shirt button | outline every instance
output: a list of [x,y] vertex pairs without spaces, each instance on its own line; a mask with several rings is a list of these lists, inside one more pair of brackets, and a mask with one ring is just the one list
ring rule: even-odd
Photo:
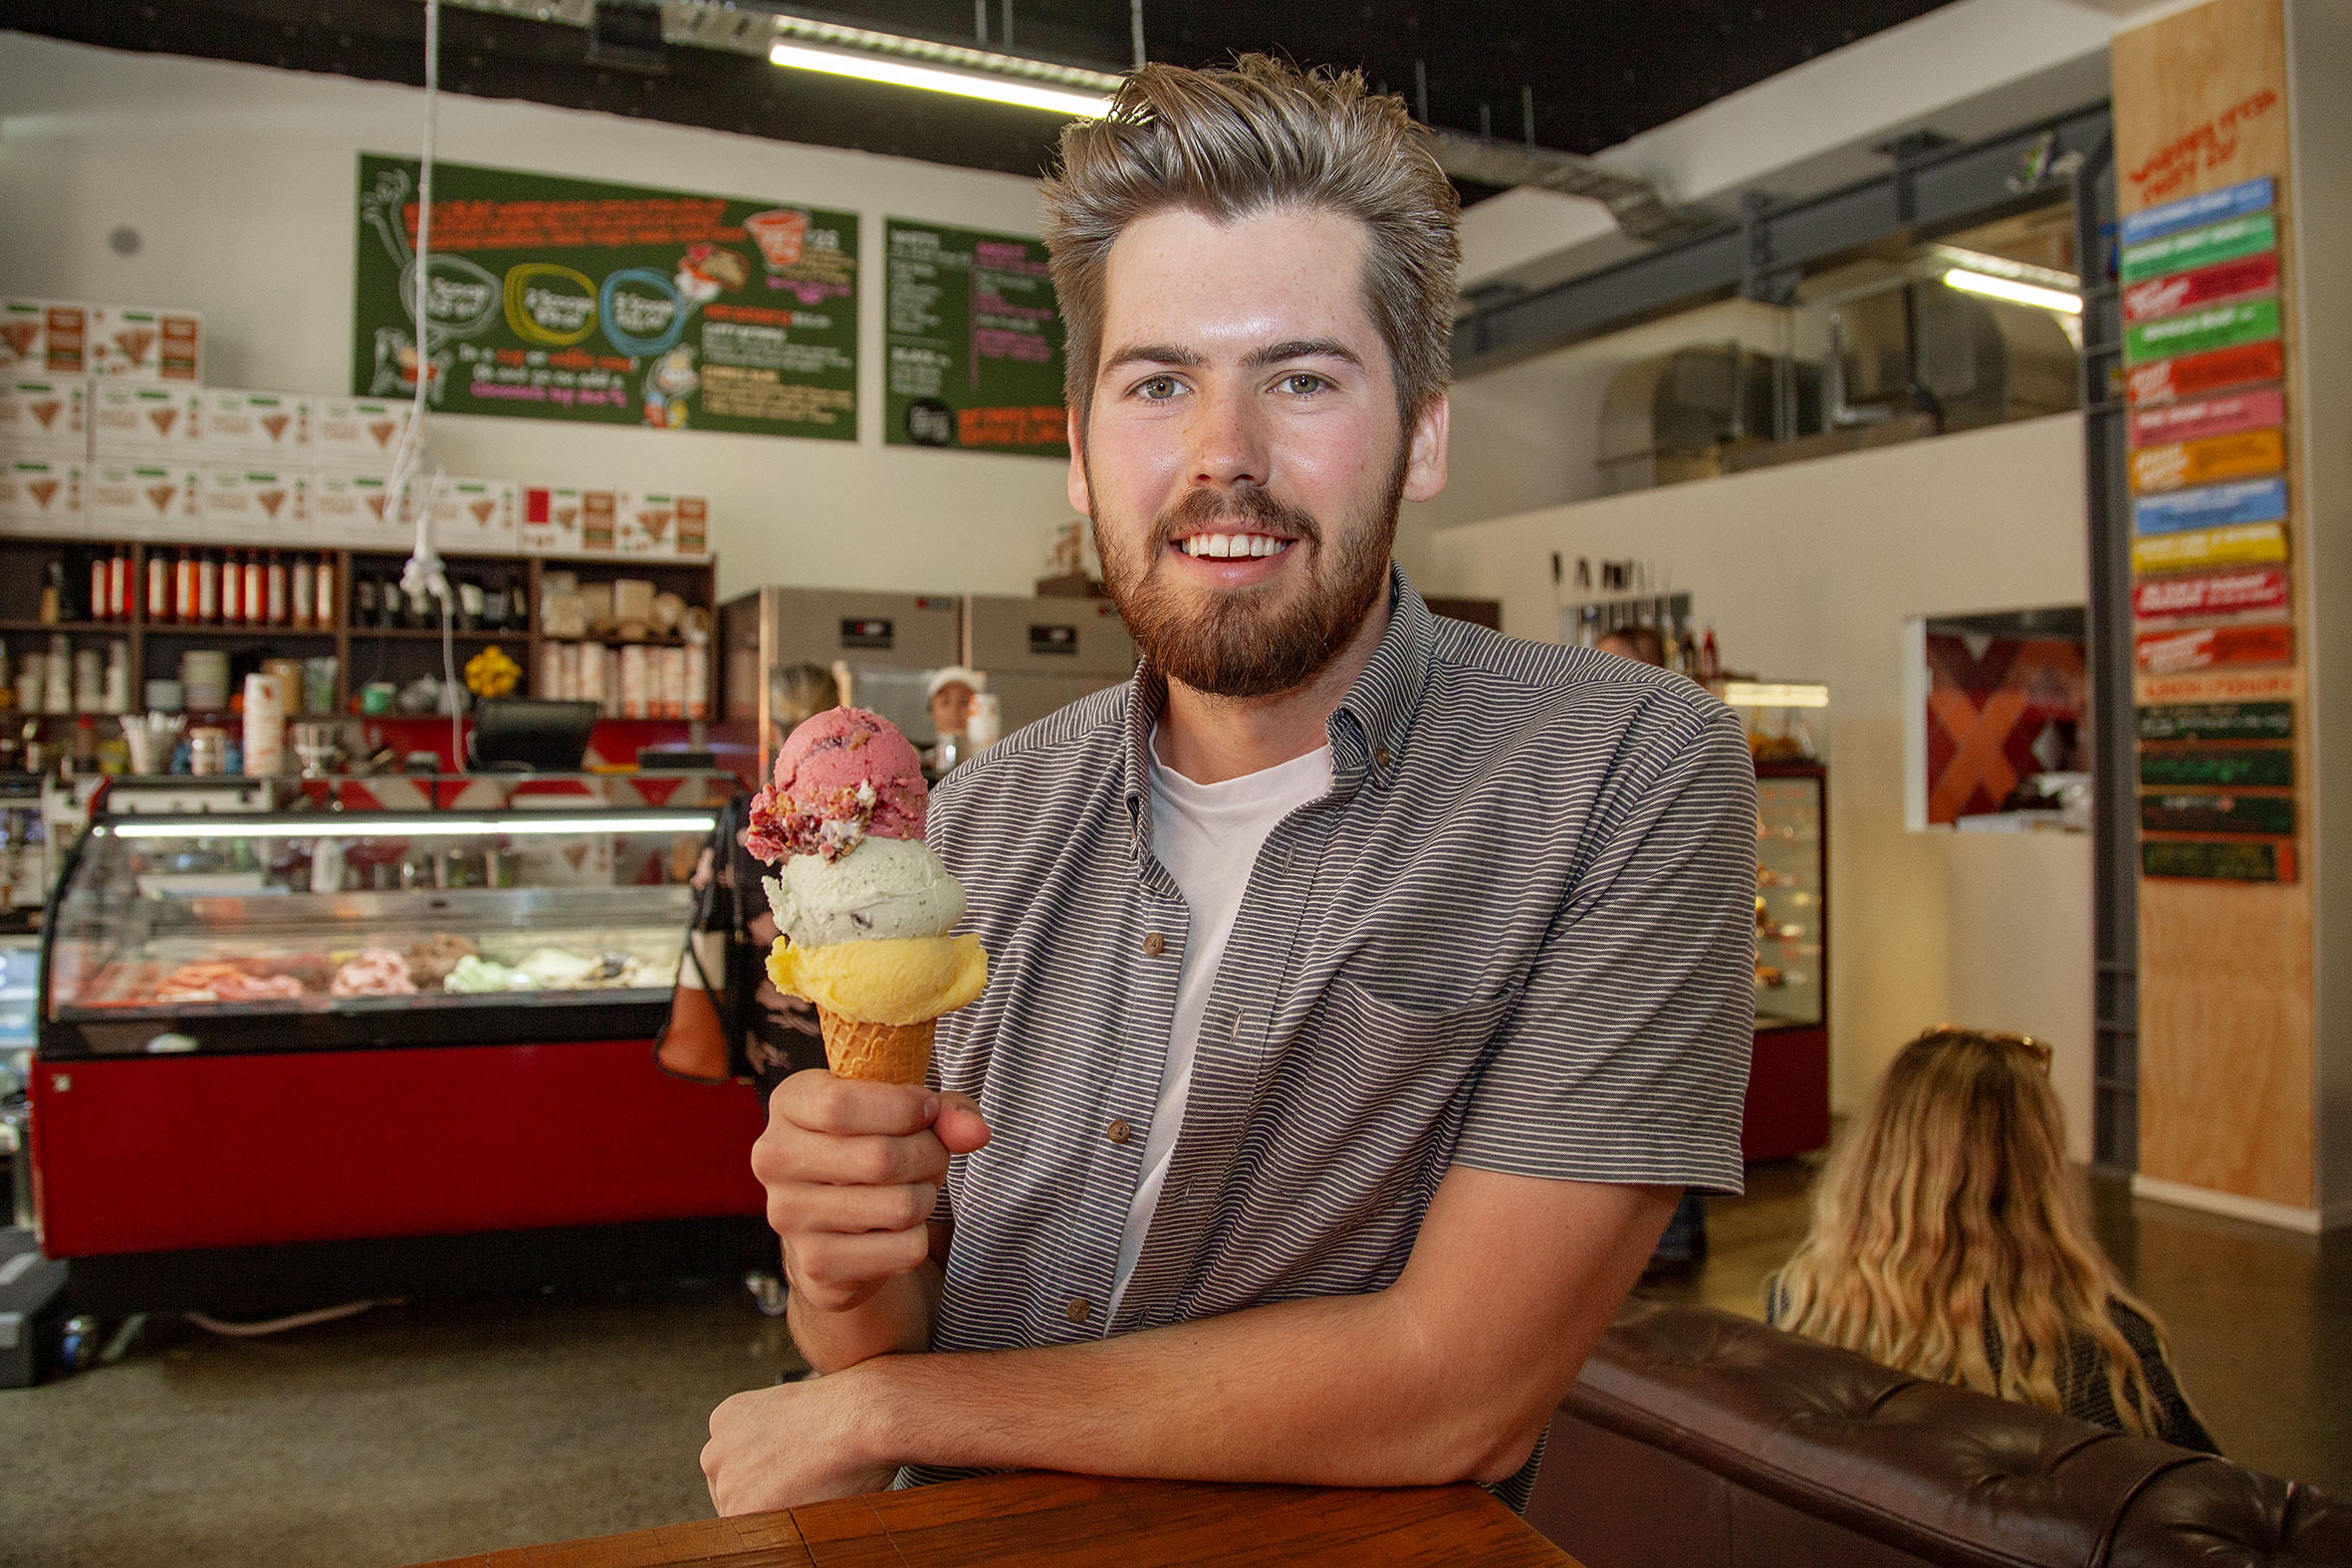
[[1124,1145],[1130,1140],[1131,1130],[1129,1123],[1123,1119],[1113,1119],[1107,1124],[1106,1135],[1110,1142],[1116,1145]]
[[1147,934],[1143,939],[1141,946],[1144,954],[1150,957],[1160,956],[1165,951],[1165,940],[1161,933],[1155,931]]
[[1087,1299],[1080,1297],[1073,1297],[1067,1303],[1064,1311],[1068,1321],[1074,1324],[1083,1324],[1090,1316],[1091,1309]]

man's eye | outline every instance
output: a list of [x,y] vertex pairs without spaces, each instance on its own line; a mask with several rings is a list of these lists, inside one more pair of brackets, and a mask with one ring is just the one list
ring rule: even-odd
[[1310,395],[1326,388],[1329,384],[1326,378],[1311,372],[1293,372],[1283,377],[1280,383],[1283,390],[1294,395]]
[[1168,376],[1154,376],[1137,385],[1136,391],[1143,399],[1157,401],[1170,399],[1180,391],[1180,384],[1175,378]]

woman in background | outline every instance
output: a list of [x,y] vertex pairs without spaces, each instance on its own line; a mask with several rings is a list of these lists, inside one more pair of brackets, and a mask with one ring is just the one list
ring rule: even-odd
[[1785,1267],[1766,1284],[1766,1322],[1918,1376],[2047,1408],[2114,1430],[2154,1436],[2183,1447],[2219,1453],[2167,1362],[2162,1330],[2153,1312],[2126,1290],[2090,1230],[2066,1170],[2060,1112],[2049,1078],[2050,1047],[2027,1036],[1990,1033],[1945,1025],[1923,1033],[1896,1056],[1868,1112],[1835,1148],[1816,1190],[1811,1231]]

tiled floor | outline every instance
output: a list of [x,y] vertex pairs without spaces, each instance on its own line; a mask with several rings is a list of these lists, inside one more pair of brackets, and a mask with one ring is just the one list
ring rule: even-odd
[[[739,1285],[716,1281],[668,1289],[381,1308],[346,1321],[261,1340],[221,1339],[176,1320],[156,1320],[118,1362],[31,1390],[0,1391],[0,1564],[71,1568],[162,1563],[188,1568],[394,1564],[699,1517],[707,1507],[695,1462],[710,1408],[732,1391],[766,1384],[798,1364],[778,1322],[760,1317]],[[2352,1495],[2352,1232],[2318,1241],[2142,1204],[2104,1183],[2097,1190],[2102,1232],[2127,1273],[2168,1320],[2182,1377],[2227,1450],[2241,1461]],[[1711,1255],[1697,1277],[1654,1289],[1756,1315],[1762,1282],[1803,1232],[1806,1170],[1793,1164],[1752,1171],[1750,1197],[1711,1205]]]
[[[2352,1230],[2312,1238],[2131,1198],[2121,1179],[2093,1177],[2091,1191],[2097,1230],[2125,1279],[2163,1318],[2180,1378],[2227,1456],[2249,1466],[2352,1496]],[[1710,1201],[1710,1256],[1694,1278],[1645,1286],[1649,1294],[1700,1301],[1761,1319],[1763,1282],[1805,1232],[1808,1169],[1797,1161],[1751,1168],[1746,1198]]]

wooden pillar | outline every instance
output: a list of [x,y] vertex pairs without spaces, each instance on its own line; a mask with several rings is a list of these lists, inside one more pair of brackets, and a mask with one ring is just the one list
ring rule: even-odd
[[[2352,684],[2352,655],[2337,626],[2347,549],[2340,454],[2352,416],[2337,368],[2312,352],[2341,342],[2333,317],[2305,334],[2306,282],[2352,269],[2352,255],[2336,248],[2342,202],[2297,175],[2350,173],[2333,145],[2311,146],[2306,124],[2331,138],[2342,113],[2315,103],[2298,115],[2294,93],[2344,95],[2346,86],[2291,69],[2305,35],[2326,46],[2341,0],[2214,0],[2117,36],[2111,54],[2134,511],[2134,600],[2142,873],[2139,901],[2139,1168],[2138,1193],[2305,1231],[2352,1219],[2342,1160],[2347,1019],[2333,948],[2352,947],[2343,923],[2352,823],[2325,820],[2323,785],[2352,790],[2352,777],[2326,746],[2335,684]],[[2352,713],[2332,728],[2340,752]],[[2306,204],[2319,229],[2299,231]],[[2311,254],[2322,229],[2331,255]]]

